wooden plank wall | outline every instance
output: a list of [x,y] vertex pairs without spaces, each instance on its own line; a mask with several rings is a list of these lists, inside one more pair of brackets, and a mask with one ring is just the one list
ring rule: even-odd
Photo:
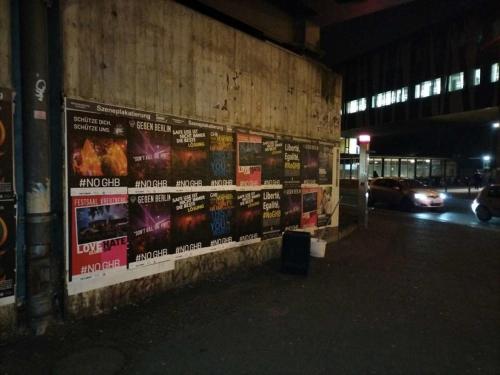
[[2,87],[11,88],[11,41],[10,34],[11,36],[10,15],[10,0],[0,0],[0,86]]
[[169,0],[64,0],[62,10],[63,25],[64,95],[164,113],[190,117],[298,136],[336,141],[340,136],[341,79],[314,62],[270,44],[254,38]]

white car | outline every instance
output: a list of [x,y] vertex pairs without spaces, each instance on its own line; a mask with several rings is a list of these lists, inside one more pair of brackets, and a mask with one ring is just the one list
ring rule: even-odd
[[478,195],[474,200],[471,206],[472,210],[479,220],[484,222],[488,221],[493,217],[500,217],[500,184],[494,184],[486,187],[481,190]]

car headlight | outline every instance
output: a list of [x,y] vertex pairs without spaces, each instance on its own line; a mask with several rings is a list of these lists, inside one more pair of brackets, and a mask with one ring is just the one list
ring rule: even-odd
[[447,195],[445,193],[441,193],[440,192],[439,197],[443,200],[447,199]]
[[414,195],[415,199],[420,200],[424,200],[428,197],[424,194],[420,193],[415,193]]

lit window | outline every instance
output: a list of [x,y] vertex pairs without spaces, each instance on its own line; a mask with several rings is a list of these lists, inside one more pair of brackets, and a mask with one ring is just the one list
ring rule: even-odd
[[405,102],[408,97],[408,89],[409,88],[405,87],[400,89],[383,92],[372,96],[372,108],[378,108],[391,105],[395,103]]
[[459,73],[453,74],[449,76],[449,85],[448,89],[450,92],[457,91],[463,89],[464,85],[464,74],[465,73],[461,72]]
[[476,86],[480,84],[481,78],[481,69],[475,69],[474,72],[474,78],[473,82],[474,86]]
[[422,98],[428,97],[431,96],[432,85],[432,81],[426,81],[421,84],[421,92],[420,94]]
[[437,79],[422,82],[422,83],[415,85],[415,97],[416,99],[420,98],[424,98],[428,97],[432,95],[437,95],[441,93],[441,78],[435,78]]
[[401,102],[406,102],[408,99],[408,87],[406,87],[402,88]]
[[420,91],[421,87],[420,84],[417,84],[415,87],[415,95],[414,95],[416,99],[420,98]]
[[432,91],[433,95],[439,95],[441,92],[441,78],[436,78],[438,79],[434,79],[433,83],[433,87]]
[[359,98],[361,99],[357,99],[347,102],[346,108],[346,112],[349,114],[358,112],[366,110],[367,106],[366,98]]
[[499,63],[496,63],[491,66],[491,82],[495,82],[499,81],[500,72],[500,68]]
[[366,99],[364,98],[362,98],[358,100],[358,110],[361,111],[365,111],[367,107]]

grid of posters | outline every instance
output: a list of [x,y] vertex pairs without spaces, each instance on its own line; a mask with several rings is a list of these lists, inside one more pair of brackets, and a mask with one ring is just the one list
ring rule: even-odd
[[14,173],[13,150],[13,95],[11,91],[7,89],[0,88],[0,305],[14,302],[15,286],[16,254],[16,208],[14,196]]
[[327,223],[332,192],[331,185],[325,184],[331,177],[331,149],[329,145],[302,139],[287,138],[269,133],[258,133],[207,122],[70,99],[66,99],[68,254],[68,292],[72,294],[173,269],[176,259],[217,251],[224,248],[280,236],[284,230],[315,227]]

